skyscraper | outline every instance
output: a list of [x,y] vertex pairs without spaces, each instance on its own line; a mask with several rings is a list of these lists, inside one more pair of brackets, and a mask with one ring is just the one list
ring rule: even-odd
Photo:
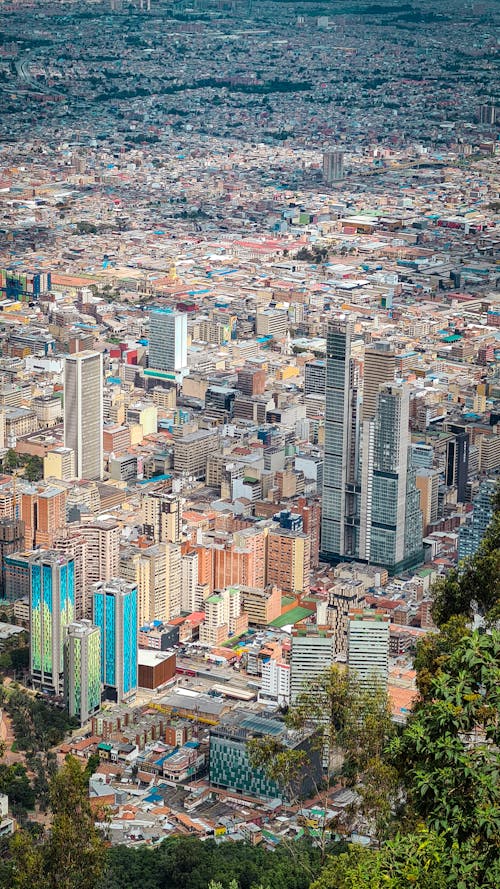
[[118,579],[103,582],[99,582],[93,585],[94,623],[100,630],[101,651],[101,681],[104,686],[104,694],[108,699],[120,702],[129,698],[135,694],[137,688],[138,672],[138,605],[137,586]]
[[23,521],[13,518],[4,517],[0,519],[0,599],[6,598],[5,566],[4,561],[5,557],[23,549],[24,545],[24,537],[25,529]]
[[64,691],[70,717],[76,716],[80,721],[81,725],[85,724],[93,714],[99,710],[101,702],[101,637],[99,628],[94,626],[88,619],[72,622],[67,628],[64,649]]
[[187,368],[187,314],[174,312],[169,309],[154,309],[150,315],[149,344],[149,368],[154,371],[161,371],[166,372],[175,378],[177,374],[183,375]]
[[362,684],[369,686],[380,683],[386,687],[388,679],[389,653],[389,618],[384,614],[369,611],[355,610],[349,615],[348,636],[348,668]]
[[299,695],[306,690],[309,684],[332,666],[334,659],[334,634],[332,629],[327,627],[312,627],[305,629],[299,629],[295,628],[292,632],[291,643],[291,661],[290,690],[291,702],[294,703]]
[[75,470],[78,479],[101,479],[103,472],[103,400],[102,357],[100,353],[87,350],[66,356],[65,363],[64,390],[64,446],[73,449],[75,456]]
[[458,543],[458,557],[459,561],[475,555],[479,547],[493,516],[493,498],[496,488],[495,480],[486,480],[480,486],[478,493],[474,499],[472,517],[466,524],[461,526],[459,530]]
[[386,342],[377,342],[366,347],[364,359],[363,380],[363,394],[362,413],[363,419],[374,419],[376,410],[379,387],[386,382],[393,382],[395,377],[396,362],[395,353]]
[[34,685],[58,695],[63,692],[64,650],[64,635],[65,627],[74,620],[74,562],[60,553],[53,551],[41,551],[30,555],[28,568],[30,581],[30,673]]
[[329,184],[344,178],[344,155],[341,150],[333,149],[329,149],[323,153],[323,178],[326,183]]
[[325,443],[322,512],[322,550],[329,557],[356,557],[359,549],[359,529],[356,525],[356,519],[359,515],[360,486],[359,481],[359,424],[360,412],[359,373],[350,348],[354,327],[351,322],[335,319],[328,324],[326,348],[327,352],[325,422]]

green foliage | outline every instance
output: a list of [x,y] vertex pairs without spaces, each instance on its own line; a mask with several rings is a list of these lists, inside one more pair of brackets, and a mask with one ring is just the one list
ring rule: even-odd
[[3,458],[3,468],[5,472],[10,473],[21,465],[21,461],[18,454],[12,449],[8,449],[6,453]]
[[24,476],[28,481],[35,482],[41,480],[43,477],[43,460],[38,456],[30,456],[25,465]]
[[105,861],[105,848],[103,840],[96,831],[87,793],[87,782],[84,772],[75,758],[69,756],[64,766],[52,779],[50,789],[50,805],[53,817],[49,835],[40,840],[26,831],[19,831],[10,843],[10,872],[4,885],[17,889],[30,889],[34,886],[43,889],[96,889],[103,876]]
[[318,851],[305,842],[294,843],[295,854],[291,855],[290,850],[281,845],[271,853],[260,847],[238,842],[217,844],[214,840],[201,841],[195,838],[178,837],[165,840],[157,848],[141,847],[137,848],[113,847],[108,851],[108,868],[100,889],[131,889],[136,886],[142,889],[207,889],[211,880],[225,887],[234,879],[240,889],[257,889],[261,885],[266,889],[308,889],[311,873],[318,874],[320,860]]
[[448,660],[462,640],[471,634],[466,617],[462,615],[454,615],[441,628],[439,633],[428,633],[418,641],[414,665],[417,673],[416,682],[422,700],[429,700],[432,693],[432,682],[436,677],[446,666]]
[[490,634],[473,633],[464,637],[431,684],[429,699],[417,708],[402,736],[391,743],[390,752],[406,786],[410,802],[417,816],[423,818],[428,828],[456,844],[468,860],[474,861],[476,879],[486,880],[500,859],[500,632],[494,631]]
[[66,712],[58,709],[42,699],[34,697],[21,689],[17,689],[12,692],[6,701],[6,709],[11,718],[18,748],[29,753],[35,753],[48,750],[61,743],[68,731],[75,725]]
[[458,884],[448,881],[449,875],[446,863],[449,854],[443,839],[434,834],[424,831],[422,833],[396,837],[390,841],[379,851],[352,846],[349,852],[330,861],[321,874],[318,880],[312,884],[311,889],[407,889],[411,887],[418,889],[444,889]]
[[19,763],[8,765],[0,762],[0,792],[8,795],[10,804],[14,814],[22,819],[28,810],[32,810],[35,805],[35,793],[28,776],[25,766]]

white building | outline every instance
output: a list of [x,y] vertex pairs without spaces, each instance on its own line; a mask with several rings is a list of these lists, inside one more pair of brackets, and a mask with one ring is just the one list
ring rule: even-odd
[[166,309],[156,309],[150,313],[149,347],[149,368],[155,370],[177,374],[183,372],[187,369],[187,314],[176,312]]
[[359,681],[367,685],[373,684],[377,682],[387,685],[389,664],[389,636],[390,624],[388,615],[372,612],[354,611],[349,615],[348,636],[348,649],[347,656],[349,671],[353,673]]
[[291,648],[290,698],[293,704],[301,692],[305,691],[309,683],[330,668],[334,661],[334,633],[329,627],[316,627],[302,630],[295,629],[292,633]]
[[265,702],[276,702],[278,706],[288,706],[290,702],[290,676],[291,674],[290,665],[278,662],[273,658],[262,664],[262,682],[261,691],[259,695],[259,701]]
[[75,470],[77,479],[101,479],[103,475],[103,386],[102,357],[101,353],[86,350],[65,357],[64,388],[64,447],[73,449],[75,456]]

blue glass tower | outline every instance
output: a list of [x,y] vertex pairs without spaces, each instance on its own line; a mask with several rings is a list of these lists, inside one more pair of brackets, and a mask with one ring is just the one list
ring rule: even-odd
[[93,596],[94,624],[99,628],[101,636],[101,680],[104,686],[105,697],[117,701],[126,700],[136,693],[138,678],[138,600],[137,587],[120,579],[113,579],[108,581],[101,581],[93,584]]
[[64,653],[64,629],[74,620],[74,560],[54,551],[39,551],[29,557],[30,606],[30,670],[33,684],[57,695],[63,693]]

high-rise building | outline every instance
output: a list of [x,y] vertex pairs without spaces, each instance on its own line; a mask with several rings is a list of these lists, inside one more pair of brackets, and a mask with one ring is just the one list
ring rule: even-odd
[[200,599],[198,577],[198,555],[197,551],[193,550],[182,555],[181,567],[182,579],[181,602],[181,613],[190,614],[198,610],[201,604]]
[[205,602],[205,619],[200,627],[200,641],[205,644],[212,645],[218,645],[226,641],[229,635],[239,635],[248,628],[248,616],[242,612],[241,603],[241,593],[238,586],[227,588],[208,597]]
[[54,538],[53,548],[74,560],[75,620],[90,619],[92,615],[92,601],[90,596],[87,565],[88,541],[79,533],[79,529],[70,525]]
[[295,702],[300,694],[306,691],[310,683],[327,671],[332,665],[334,661],[334,635],[332,629],[318,626],[305,629],[293,629],[291,639],[291,664],[290,691],[291,703]]
[[478,493],[473,502],[473,511],[471,520],[460,527],[458,539],[458,560],[473,557],[476,553],[484,537],[493,516],[493,499],[497,484],[492,480],[485,480],[480,486]]
[[374,427],[373,468],[371,474],[371,497],[366,499],[366,506],[361,508],[369,523],[365,550],[362,557],[369,561],[394,569],[406,562],[405,527],[409,441],[409,394],[406,386],[387,383],[381,387],[378,393]]
[[343,151],[336,149],[329,149],[323,153],[323,179],[328,184],[344,179],[344,155]]
[[87,350],[65,357],[64,390],[64,445],[74,451],[76,476],[80,479],[101,479],[103,474],[103,387],[102,354]]
[[138,680],[138,605],[137,586],[117,578],[108,581],[95,583],[93,587],[94,623],[100,630],[101,650],[101,681],[104,686],[104,693],[107,698],[119,702],[130,698],[136,693]]
[[26,486],[21,492],[21,516],[25,525],[25,546],[32,549],[38,546],[46,548],[52,548],[55,538],[66,525],[66,502],[67,494],[65,489],[55,486]]
[[154,309],[150,315],[149,346],[149,368],[156,371],[161,371],[176,375],[185,373],[187,366],[187,314],[176,312],[166,309]]
[[378,393],[381,385],[388,382],[393,382],[395,378],[396,362],[396,356],[389,344],[384,342],[378,342],[365,347],[363,378],[363,392],[362,413],[363,419],[373,419],[376,413]]
[[389,651],[389,636],[390,624],[388,615],[370,611],[355,610],[349,615],[348,636],[348,668],[360,683],[369,686],[380,683],[386,687],[388,679]]
[[127,582],[136,584],[138,592],[138,606],[139,622],[142,626],[154,620],[166,621],[179,615],[181,611],[182,589],[182,578],[181,549],[179,544],[161,543],[144,548],[131,546],[121,551],[119,573]]
[[77,717],[83,726],[99,709],[101,702],[101,638],[100,629],[87,620],[80,620],[69,624],[67,628],[64,649],[64,690],[66,703],[70,717]]
[[311,544],[309,536],[300,531],[295,531],[279,527],[269,530],[267,546],[267,581],[286,593],[298,594],[308,593],[310,585],[311,557]]
[[420,468],[416,472],[416,485],[420,494],[420,506],[422,514],[424,535],[428,533],[429,525],[437,520],[438,516],[440,474],[437,469]]
[[13,518],[4,517],[0,519],[0,599],[6,598],[6,580],[5,576],[6,570],[4,559],[7,556],[20,551],[24,548],[24,521]]
[[99,519],[92,522],[78,525],[78,534],[87,541],[87,588],[89,589],[92,583],[109,580],[119,574],[119,562],[120,528],[117,522],[111,519]]
[[142,503],[144,530],[145,535],[156,543],[165,542],[178,542],[181,536],[182,520],[182,511],[180,498],[176,495],[160,489],[145,494]]
[[382,348],[369,350],[365,362],[366,401],[361,399],[359,364],[352,351],[352,324],[335,320],[329,323],[327,338],[327,365],[322,520],[322,548],[325,558],[334,561],[357,559],[385,567],[394,572],[418,563],[422,558],[422,519],[410,449],[409,430],[409,394],[407,386],[389,380],[394,377],[394,354]]
[[351,322],[336,319],[329,322],[327,333],[327,355],[325,421],[325,450],[324,454],[321,546],[327,557],[356,557],[359,549],[359,507],[360,494],[359,473],[359,433],[361,401],[358,370],[351,348],[353,326]]
[[57,695],[63,693],[64,651],[64,629],[74,620],[74,562],[57,551],[39,551],[30,555],[28,561],[30,588],[29,594],[30,608],[30,674],[34,685]]

